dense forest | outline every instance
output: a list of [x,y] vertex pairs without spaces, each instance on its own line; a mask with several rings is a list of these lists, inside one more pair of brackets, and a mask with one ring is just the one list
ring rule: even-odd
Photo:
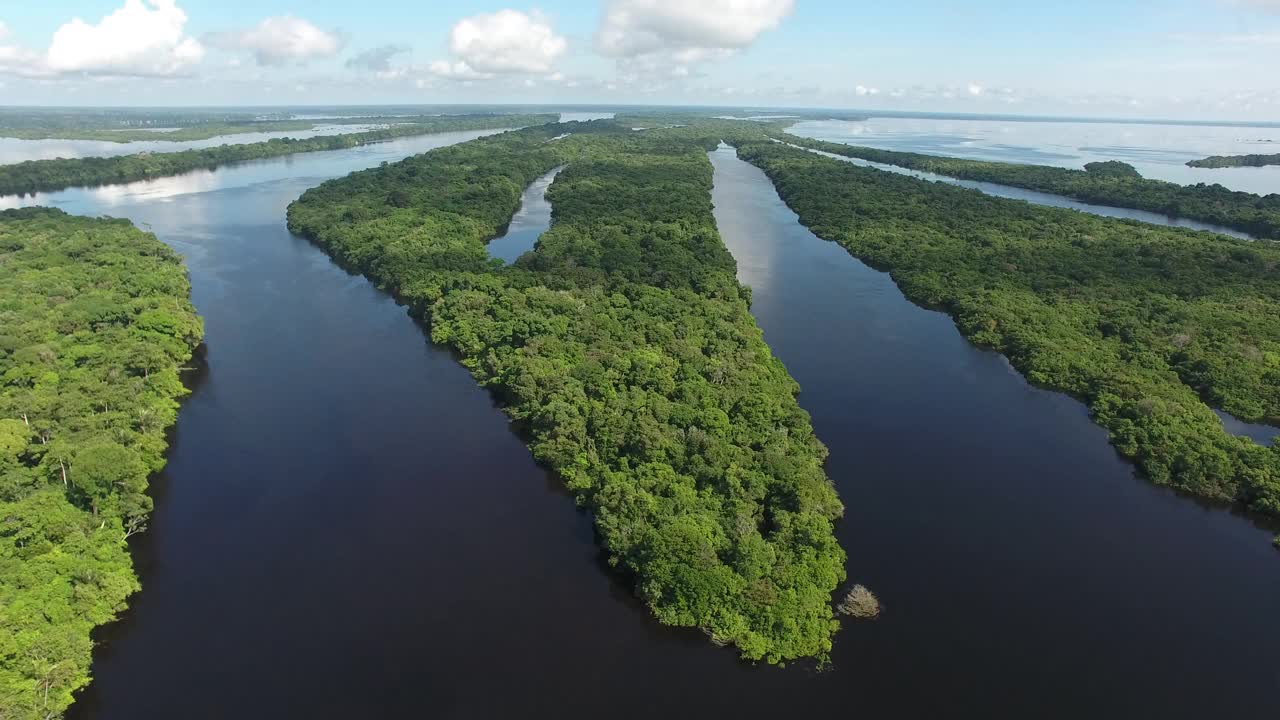
[[[123,127],[0,127],[0,137],[12,137],[21,140],[92,140],[108,142],[186,142],[230,135],[242,135],[253,132],[288,132],[307,131],[323,126],[409,126],[444,122],[465,117],[483,117],[492,113],[477,115],[359,115],[355,117],[329,118],[309,120],[278,119],[258,120],[231,120],[227,122],[199,122],[163,129],[163,124],[156,124],[150,129]],[[0,115],[0,122],[4,121],[4,115]]]
[[1233,240],[1220,235],[1111,219],[984,195],[980,192],[848,164],[774,142],[737,139],[739,156],[763,169],[804,224],[875,267],[886,269],[913,301],[947,310],[970,340],[1003,352],[1030,381],[1083,398],[1118,450],[1135,461],[1150,479],[1206,498],[1240,503],[1259,513],[1280,517],[1280,446],[1270,448],[1227,434],[1209,404],[1251,421],[1280,423],[1280,245]]
[[34,160],[10,165],[0,165],[0,195],[52,192],[70,187],[123,183],[174,175],[201,169],[210,169],[231,163],[315,151],[337,150],[404,137],[451,131],[506,128],[543,124],[558,119],[555,115],[513,115],[484,114],[440,117],[413,124],[397,125],[384,129],[302,139],[280,138],[259,142],[169,153],[143,153],[112,157],[94,157],[75,159]]
[[1251,154],[1247,155],[1221,156],[1212,156],[1186,162],[1188,166],[1198,168],[1260,167],[1272,165],[1280,165],[1280,154]]
[[[532,128],[438,150],[317,186],[289,207],[289,226],[396,294],[430,327],[433,340],[454,347],[477,380],[492,391],[523,432],[535,457],[560,476],[582,506],[590,510],[611,561],[664,624],[702,628],[717,644],[735,644],[744,658],[772,661],[827,656],[836,627],[831,595],[844,577],[844,553],[835,540],[833,523],[844,510],[821,466],[827,453],[795,399],[799,388],[769,349],[748,310],[749,292],[736,282],[734,262],[721,241],[711,211],[712,168],[705,153],[719,142],[718,134],[699,129],[632,132],[628,126],[603,121]],[[484,245],[510,221],[525,186],[558,165],[566,165],[549,190],[554,223],[535,248],[509,267],[489,258]]]
[[270,121],[248,121],[240,123],[207,123],[165,130],[131,129],[72,128],[58,129],[43,127],[24,128],[12,127],[0,127],[0,137],[28,140],[61,139],[70,140],[84,140],[123,143],[152,141],[169,142],[197,141],[221,136],[261,132],[300,131],[311,130],[320,123],[313,121],[274,120]]
[[1229,227],[1261,238],[1280,240],[1280,194],[1259,195],[1231,190],[1217,184],[1182,185],[1144,178],[1130,165],[1117,161],[1090,163],[1082,170],[1039,165],[990,162],[885,150],[808,139],[775,131],[776,137],[797,145],[849,157],[962,179],[995,183],[1055,194],[1093,204],[1137,209]]
[[147,493],[148,477],[163,467],[167,430],[176,422],[177,400],[186,393],[178,374],[202,338],[202,324],[188,301],[189,285],[181,259],[166,246],[122,220],[77,218],[51,209],[33,208],[0,212],[0,386],[0,717],[15,720],[56,717],[71,703],[73,692],[89,681],[92,629],[115,618],[138,585],[125,539],[145,529],[152,502]]

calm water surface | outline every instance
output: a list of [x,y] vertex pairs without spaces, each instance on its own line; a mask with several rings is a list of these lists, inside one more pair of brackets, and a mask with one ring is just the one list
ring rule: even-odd
[[533,248],[539,236],[549,227],[551,220],[551,205],[546,198],[547,190],[562,167],[554,169],[533,182],[522,194],[520,207],[503,235],[490,241],[487,247],[491,256],[499,259],[508,264],[514,262],[519,256]]
[[849,577],[872,587],[885,603],[885,617],[873,624],[848,626],[836,646],[834,671],[810,681],[807,690],[822,698],[797,701],[800,707],[834,713],[862,711],[872,717],[1055,718],[1108,717],[1268,717],[1274,700],[1253,694],[1257,688],[1280,689],[1280,616],[1280,562],[1266,532],[1221,510],[1210,510],[1136,479],[1077,401],[1029,386],[1001,357],[968,345],[945,315],[909,305],[887,275],[872,270],[800,226],[761,173],[724,148],[714,153],[716,220],[739,265],[739,279],[753,288],[753,310],[772,347],[804,389],[800,399],[832,454],[827,468],[849,510],[839,532],[849,555]]
[[144,587],[123,620],[101,632],[92,685],[73,709],[77,719],[191,718],[790,717],[812,714],[894,718],[1271,717],[1280,680],[1280,562],[1262,529],[1135,480],[1076,402],[1029,387],[998,357],[969,347],[946,317],[907,304],[889,280],[800,228],[761,173],[725,151],[715,152],[717,217],[770,342],[806,390],[800,399],[832,453],[829,471],[850,511],[840,528],[852,578],[874,587],[887,607],[882,621],[849,625],[837,640],[833,669],[751,667],[695,632],[662,628],[603,567],[588,519],[536,465],[501,413],[448,353],[430,345],[398,305],[283,227],[286,204],[318,181],[482,133],[459,133],[265,161],[167,181],[39,197],[72,212],[129,217],[181,251],[190,265],[194,302],[206,321],[208,352],[193,394],[183,405],[167,470],[157,482],[153,527],[134,547]]
[[1186,167],[1185,162],[1211,155],[1280,154],[1280,128],[1083,122],[1023,122],[1004,120],[921,118],[874,118],[864,121],[801,121],[789,131],[800,136],[884,149],[996,161],[1051,165],[1078,169],[1092,161],[1121,160],[1135,166],[1143,176],[1182,184],[1217,183],[1232,189],[1260,194],[1280,193],[1280,165],[1261,168],[1203,169]]

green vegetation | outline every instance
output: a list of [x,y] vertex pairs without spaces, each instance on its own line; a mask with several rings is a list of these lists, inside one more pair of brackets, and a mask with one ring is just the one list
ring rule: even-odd
[[0,440],[0,717],[15,720],[57,717],[72,702],[72,692],[88,683],[92,629],[113,619],[138,586],[125,540],[145,528],[152,502],[146,493],[148,476],[164,467],[165,431],[175,423],[178,398],[186,394],[178,373],[202,337],[202,324],[188,301],[189,284],[180,258],[160,242],[121,220],[77,218],[47,208],[0,212]]
[[311,130],[321,123],[313,121],[276,120],[230,124],[210,123],[178,128],[174,130],[118,129],[72,129],[0,127],[0,137],[30,140],[55,139],[100,141],[122,143],[145,141],[175,142],[204,140],[215,137],[248,133]]
[[249,133],[307,131],[322,125],[430,124],[454,117],[476,117],[492,113],[461,115],[451,113],[429,114],[414,112],[392,115],[382,114],[385,109],[334,108],[333,113],[357,113],[344,116],[305,120],[296,118],[289,112],[261,115],[241,110],[119,109],[34,109],[0,108],[0,137],[34,140],[49,139],[88,140],[124,143],[139,141],[194,141],[229,135]]
[[1227,156],[1212,156],[1187,162],[1188,166],[1198,168],[1260,167],[1272,165],[1280,165],[1280,154],[1248,154],[1250,155]]
[[876,149],[815,140],[779,133],[778,138],[797,145],[849,157],[962,179],[995,183],[1055,194],[1094,204],[1137,209],[1219,225],[1268,239],[1280,240],[1280,194],[1259,195],[1231,190],[1217,184],[1199,184],[1188,186],[1144,178],[1131,166],[1118,161],[1091,163],[1083,170],[1037,165],[988,162]]
[[[663,623],[704,629],[716,643],[734,643],[745,658],[780,662],[799,657],[827,657],[836,625],[831,595],[844,579],[844,554],[834,538],[833,523],[844,511],[821,467],[826,453],[796,399],[798,387],[769,349],[748,310],[749,292],[735,281],[735,266],[717,232],[711,210],[712,169],[706,155],[720,135],[697,128],[639,133],[608,121],[532,128],[454,146],[319,185],[289,208],[289,226],[407,301],[412,313],[430,326],[433,339],[456,349],[477,380],[493,392],[523,431],[535,458],[558,473],[581,504],[593,512],[598,533],[611,559]],[[549,190],[555,222],[535,248],[509,267],[489,258],[484,245],[513,217],[524,186],[558,165],[567,165]]]
[[1256,512],[1280,517],[1280,446],[1269,448],[1227,434],[1206,402],[1253,422],[1280,423],[1280,245],[1233,240],[1219,235],[1118,220],[988,196],[975,191],[852,165],[770,141],[736,140],[741,157],[763,169],[804,224],[874,266],[888,270],[909,299],[950,312],[962,332],[974,342],[1001,351],[1031,382],[1082,397],[1119,452],[1135,461],[1150,479],[1206,498],[1239,503]]
[[344,149],[404,137],[451,131],[506,128],[548,123],[557,119],[552,115],[486,115],[444,117],[416,124],[400,125],[380,130],[301,139],[281,138],[260,142],[170,153],[143,153],[114,157],[38,160],[0,166],[0,195],[56,191],[70,187],[132,182],[174,175],[201,169],[210,169],[231,163],[308,152]]

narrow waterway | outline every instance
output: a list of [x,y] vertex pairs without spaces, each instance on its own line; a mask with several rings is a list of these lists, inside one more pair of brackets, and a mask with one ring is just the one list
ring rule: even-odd
[[490,255],[508,264],[513,262],[522,254],[533,249],[538,238],[550,225],[552,208],[546,197],[547,191],[556,176],[564,167],[558,167],[537,179],[523,192],[519,209],[510,222],[504,234],[490,241],[487,246]]
[[750,667],[697,632],[660,627],[603,562],[587,517],[533,461],[501,412],[446,351],[434,347],[394,301],[284,229],[284,208],[301,192],[322,180],[485,133],[457,133],[257,162],[153,182],[40,196],[36,199],[81,214],[128,217],[180,251],[189,263],[195,305],[206,321],[207,357],[180,415],[168,468],[155,484],[154,524],[133,546],[144,588],[122,620],[98,634],[93,683],[73,708],[73,718],[588,718],[717,717],[756,718],[857,714],[890,718],[1266,717],[1273,713],[1280,641],[1280,566],[1266,533],[1218,509],[1206,509],[1135,479],[1075,401],[1028,387],[1002,360],[965,344],[946,317],[908,304],[889,280],[801,228],[762,174],[724,150],[714,153],[716,218],[755,296],[755,312],[775,349],[805,388],[801,400],[832,453],[829,471],[850,510],[840,529],[852,578],[872,586],[886,604],[882,621],[848,625],[837,640],[832,669]]
[[992,196],[1025,201],[1034,204],[1070,209],[1104,217],[1132,220],[1159,225],[1212,232],[1247,240],[1256,240],[1249,234],[1223,226],[1141,210],[1085,203],[1063,196],[994,183],[968,180],[854,158],[796,145],[784,143],[791,147],[863,167],[869,167],[929,181],[938,182],[976,190]]

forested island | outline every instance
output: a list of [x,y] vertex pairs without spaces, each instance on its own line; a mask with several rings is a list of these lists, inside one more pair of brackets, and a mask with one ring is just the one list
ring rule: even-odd
[[780,131],[776,124],[771,134],[785,142],[834,154],[962,179],[995,183],[1059,195],[1092,204],[1137,209],[1229,227],[1262,238],[1280,241],[1280,194],[1259,195],[1231,190],[1217,184],[1183,185],[1144,178],[1130,165],[1117,161],[1090,163],[1082,170],[1040,165],[979,161],[915,153],[883,150],[804,138]]
[[93,628],[113,620],[139,585],[125,540],[144,529],[153,503],[147,493],[148,477],[165,466],[166,432],[175,422],[179,398],[187,394],[178,374],[202,338],[202,324],[188,300],[189,284],[181,259],[165,245],[123,220],[80,218],[42,207],[0,212],[0,384],[0,718],[56,718],[72,701],[73,693],[88,682]]
[[1212,156],[1187,162],[1186,165],[1196,168],[1222,168],[1245,167],[1261,167],[1273,165],[1280,165],[1280,154],[1251,154],[1247,155],[1223,156]]
[[[478,381],[492,391],[522,431],[536,459],[557,473],[582,505],[590,510],[611,563],[624,574],[661,622],[703,629],[715,643],[735,645],[744,658],[777,662],[828,655],[836,628],[831,595],[844,578],[844,556],[832,529],[843,508],[821,466],[827,453],[795,399],[799,388],[768,347],[748,310],[749,292],[735,279],[735,264],[716,231],[710,200],[712,169],[706,154],[721,138],[716,126],[637,133],[615,122],[534,127],[435,151],[314,187],[289,207],[289,227],[401,298],[430,329],[433,340],[454,347]],[[566,166],[549,190],[555,222],[535,248],[509,267],[489,257],[484,244],[510,221],[525,186],[560,164]]]
[[232,163],[307,152],[338,150],[405,137],[452,131],[510,128],[554,122],[559,118],[553,114],[527,115],[480,114],[439,117],[412,124],[395,125],[385,129],[301,139],[279,138],[266,141],[168,153],[139,153],[131,155],[69,159],[34,160],[8,165],[0,165],[0,195],[51,192],[71,187],[124,183],[175,175],[196,170],[211,169]]
[[979,192],[853,165],[746,134],[730,139],[744,159],[763,169],[805,225],[874,267],[887,270],[912,301],[949,312],[968,339],[1003,353],[1031,382],[1082,398],[1117,449],[1154,481],[1209,499],[1236,503],[1258,513],[1280,518],[1280,447],[1265,447],[1226,433],[1210,405],[1250,421],[1278,423],[1280,411],[1280,245],[1233,240],[1220,235],[1105,218],[985,195]]

